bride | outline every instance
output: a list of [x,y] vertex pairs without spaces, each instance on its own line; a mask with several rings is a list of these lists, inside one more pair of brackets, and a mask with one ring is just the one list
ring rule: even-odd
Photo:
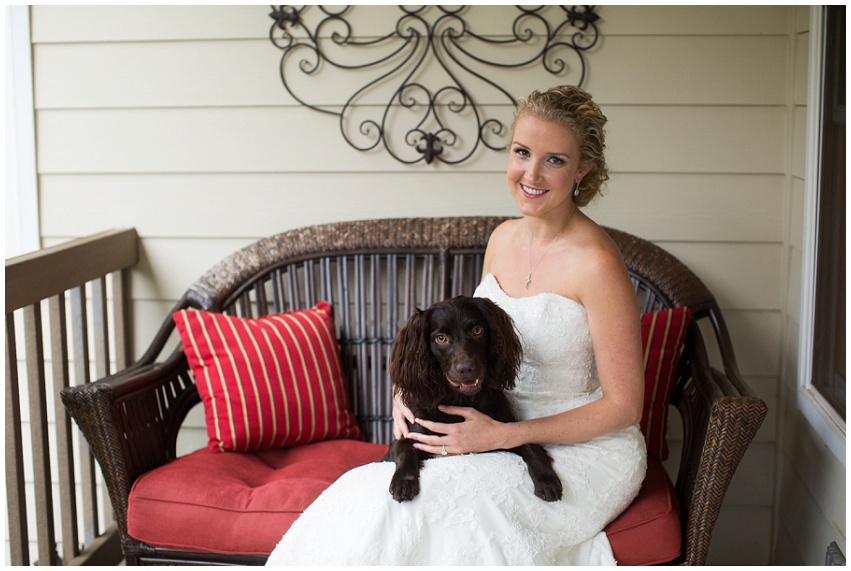
[[[513,318],[525,350],[515,389],[508,394],[520,422],[502,424],[471,408],[447,407],[445,412],[465,418],[461,424],[444,424],[418,419],[397,398],[394,402],[395,436],[413,439],[419,449],[442,456],[424,462],[420,494],[409,502],[394,502],[387,489],[396,465],[389,462],[371,464],[349,471],[323,493],[289,529],[271,555],[266,565],[302,564],[413,565],[565,565],[616,564],[603,528],[621,513],[637,495],[646,469],[646,450],[638,425],[642,411],[643,381],[639,312],[634,291],[618,251],[605,232],[579,209],[596,196],[609,176],[603,152],[605,117],[588,93],[568,85],[531,93],[519,102],[514,121],[507,174],[508,186],[524,217],[506,221],[493,232],[486,251],[482,281],[473,295],[490,298]],[[512,448],[525,443],[545,444],[565,490],[562,500],[547,503],[536,497],[523,460],[508,452],[478,453]],[[406,422],[419,423],[439,435],[408,432]]]

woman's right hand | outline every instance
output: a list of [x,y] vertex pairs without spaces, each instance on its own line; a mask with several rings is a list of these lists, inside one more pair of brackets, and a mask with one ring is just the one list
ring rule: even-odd
[[398,441],[407,437],[409,430],[409,423],[414,425],[415,419],[413,413],[402,401],[398,393],[394,393],[392,415],[394,423],[394,436]]

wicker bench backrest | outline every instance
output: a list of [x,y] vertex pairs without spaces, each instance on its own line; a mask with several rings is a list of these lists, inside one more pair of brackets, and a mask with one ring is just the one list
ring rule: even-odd
[[386,371],[389,353],[396,334],[416,308],[424,308],[439,300],[462,294],[471,295],[481,275],[483,252],[442,251],[423,248],[416,251],[397,251],[313,256],[283,264],[240,287],[225,302],[222,312],[243,317],[255,317],[279,312],[312,307],[319,301],[329,301],[333,309],[344,369],[355,414],[370,441],[389,443],[392,438],[390,379]]
[[[481,278],[483,256],[489,235],[506,218],[494,217],[376,220],[316,226],[269,237],[231,255],[203,276],[187,293],[186,299],[193,306],[244,317],[254,317],[313,306],[318,301],[328,301],[333,306],[347,382],[356,416],[370,441],[388,443],[392,440],[391,399],[387,362],[394,336],[415,310],[452,296],[471,295]],[[652,244],[619,231],[608,230],[624,253],[643,312],[688,303],[696,310],[714,300],[700,281],[683,265]],[[675,282],[668,277],[677,274]]]

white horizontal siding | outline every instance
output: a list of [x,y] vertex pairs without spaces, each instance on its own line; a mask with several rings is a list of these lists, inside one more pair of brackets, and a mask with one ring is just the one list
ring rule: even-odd
[[[297,107],[248,107],[242,108],[47,110],[38,112],[39,138],[37,144],[40,174],[127,173],[218,173],[249,172],[448,172],[451,167],[426,165],[406,166],[394,160],[380,149],[366,153],[352,149],[340,136],[336,118]],[[781,107],[722,107],[718,106],[634,107],[611,105],[604,108],[610,122],[607,142],[609,163],[615,172],[719,173],[766,174],[785,172],[785,110]],[[499,172],[505,166],[505,154],[481,151],[465,164],[461,171]],[[653,144],[647,144],[651,132]]]
[[[82,42],[109,42],[265,38],[273,21],[267,16],[271,11],[268,6],[194,6],[33,6],[33,43]],[[598,24],[606,35],[668,35],[673,36],[786,35],[789,30],[789,9],[784,6],[667,6],[604,6],[597,10],[602,19]],[[370,6],[352,13],[356,23],[368,22],[378,17],[386,19],[395,18],[399,12]],[[516,12],[513,8],[482,6],[482,19],[513,17]],[[504,29],[501,24],[496,31]]]
[[[451,177],[438,173],[421,173],[416,176],[400,173],[381,173],[378,183],[374,173],[298,173],[134,175],[52,175],[42,177],[43,189],[55,206],[54,210],[43,212],[52,233],[58,236],[69,235],[81,226],[95,226],[106,221],[117,226],[133,225],[142,237],[171,238],[209,236],[209,221],[227,210],[228,220],[217,228],[217,236],[255,238],[302,226],[337,221],[344,217],[348,220],[421,215],[441,216],[490,214],[495,215],[513,215],[517,210],[507,190],[504,173],[460,173]],[[81,200],[102,205],[98,211],[74,210],[74,203]]]
[[32,34],[34,43],[81,42],[92,43],[109,42],[150,41],[257,38],[267,34],[272,22],[267,15],[272,10],[267,6],[126,6],[115,5],[111,6],[32,6]]
[[[283,89],[278,74],[281,52],[269,42],[269,6],[38,6],[31,7],[42,236],[45,246],[108,228],[134,226],[141,236],[141,265],[133,272],[134,346],[139,355],[178,297],[216,261],[258,238],[304,225],[354,219],[406,216],[518,214],[504,182],[505,154],[482,150],[460,167],[399,164],[382,149],[362,154],[342,141],[337,118],[303,108]],[[710,287],[724,310],[743,373],[773,411],[734,480],[716,531],[709,562],[768,564],[770,533],[778,376],[788,289],[784,226],[802,191],[795,186],[792,205],[786,201],[789,171],[803,172],[803,155],[789,153],[789,141],[805,128],[803,110],[790,117],[789,93],[803,94],[800,79],[788,77],[792,58],[801,59],[800,39],[789,33],[795,9],[784,6],[600,6],[600,44],[589,54],[586,84],[609,118],[608,153],[612,176],[606,195],[587,209],[596,220],[657,242],[690,266]],[[395,6],[353,8],[354,29],[375,30],[398,18]],[[522,94],[534,87],[546,87],[558,81],[541,70],[493,73]],[[517,11],[509,6],[480,7],[475,29],[500,34]],[[334,103],[358,86],[355,77],[335,75],[315,103]],[[206,444],[202,416],[195,412],[190,423],[196,428],[180,442],[183,451]],[[492,93],[483,95],[488,111],[510,121],[512,107]]]
[[[38,91],[36,104],[39,109],[64,109],[156,107],[206,107],[299,105],[283,88],[276,72],[281,54],[266,38],[248,40],[159,42],[52,44],[37,46],[35,51]],[[590,79],[595,85],[595,97],[601,104],[690,105],[696,104],[783,105],[785,97],[786,36],[733,36],[721,42],[715,37],[664,36],[616,37],[604,37],[605,48],[590,58]],[[318,89],[310,103],[321,105],[341,104],[340,94],[350,94],[363,84],[358,73],[341,73],[323,79],[333,89]],[[540,81],[540,71],[495,70],[488,76],[500,85],[524,85]],[[505,98],[492,91],[483,91],[480,104],[506,103]],[[681,70],[662,85],[656,79],[668,70]],[[67,82],[68,69],[74,69],[75,81]],[[382,103],[379,99],[369,98],[371,104]],[[104,69],[115,70],[107,76]]]
[[[228,223],[220,226],[216,235],[231,237],[260,237],[300,226],[337,221],[343,209],[348,219],[363,219],[421,214],[434,215],[518,215],[515,204],[508,192],[504,172],[442,174],[424,171],[415,176],[405,173],[382,173],[379,185],[375,173],[329,173],[121,174],[45,175],[41,176],[42,222],[46,236],[71,237],[82,228],[135,226],[141,237],[197,237],[209,234],[209,222],[226,204],[229,215]],[[594,201],[585,212],[602,223],[652,240],[754,242],[778,242],[781,236],[783,180],[782,175],[716,174],[613,173],[604,196]],[[266,208],[285,197],[286,207]],[[98,209],[78,208],[80,204],[98,204]],[[229,200],[237,192],[241,200]],[[333,206],[321,210],[316,205]]]

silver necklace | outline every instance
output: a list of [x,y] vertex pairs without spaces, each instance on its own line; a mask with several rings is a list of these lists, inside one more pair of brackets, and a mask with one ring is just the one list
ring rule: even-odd
[[533,273],[540,264],[548,252],[553,246],[562,234],[575,213],[577,209],[574,209],[563,227],[543,253],[536,264],[532,268],[532,243],[531,228],[529,232],[529,263],[530,269],[524,280],[524,286],[527,290],[531,282]]

